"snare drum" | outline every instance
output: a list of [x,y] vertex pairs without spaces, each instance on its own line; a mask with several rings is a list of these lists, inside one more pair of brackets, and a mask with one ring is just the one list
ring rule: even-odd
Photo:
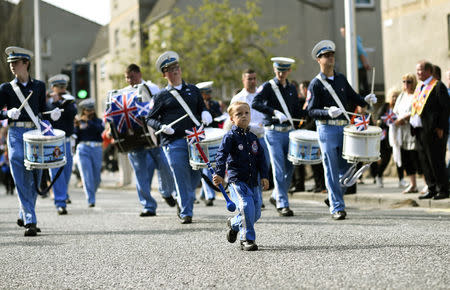
[[352,163],[361,162],[371,162],[376,161],[380,159],[380,144],[382,129],[376,126],[368,126],[368,130],[358,131],[355,125],[349,125],[344,128],[343,147],[343,158],[347,160]]
[[[143,148],[154,148],[159,146],[159,138],[154,134],[155,130],[147,125],[144,117],[135,117],[140,123],[140,125],[129,128],[124,132],[119,132],[118,125],[113,121],[108,120],[111,130],[111,134],[114,140],[113,144],[117,147],[119,152],[124,152],[124,153]],[[107,98],[106,109],[110,108],[111,104],[114,99],[120,97],[124,93],[132,93],[136,101],[140,102],[141,98],[138,95],[138,88],[125,88],[127,89],[109,91]],[[127,113],[132,115],[132,112]],[[120,125],[125,126],[125,123]]]
[[307,164],[317,164],[322,162],[321,155],[320,147],[318,141],[318,132],[313,131],[301,129],[300,130],[296,130],[289,133],[289,143],[288,160],[292,162],[294,165]]
[[55,168],[63,166],[66,164],[65,149],[65,132],[58,129],[53,129],[55,136],[47,136],[41,134],[40,130],[32,130],[23,134],[24,146],[24,164],[27,170],[40,169]]
[[[205,154],[208,158],[212,166],[214,167],[217,152],[221,143],[222,139],[226,132],[226,130],[215,128],[205,128],[205,136],[206,138],[199,143]],[[189,161],[192,168],[196,170],[207,167],[206,163],[203,160],[200,154],[197,149],[195,144],[189,144]]]

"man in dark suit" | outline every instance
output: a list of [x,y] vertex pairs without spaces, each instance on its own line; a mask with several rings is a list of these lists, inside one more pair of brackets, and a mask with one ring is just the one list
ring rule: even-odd
[[445,85],[440,81],[436,79],[432,76],[433,68],[432,64],[426,61],[420,61],[416,66],[416,73],[420,81],[417,85],[414,96],[410,121],[415,133],[418,142],[418,149],[426,182],[428,186],[428,192],[420,196],[419,199],[433,199],[437,200],[449,197],[448,184],[445,165],[446,143],[448,135],[449,125],[448,121],[450,100]]

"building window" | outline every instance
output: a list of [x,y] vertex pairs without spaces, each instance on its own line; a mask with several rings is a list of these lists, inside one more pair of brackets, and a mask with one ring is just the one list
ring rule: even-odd
[[374,8],[374,0],[355,0],[355,7],[358,8]]
[[116,47],[119,45],[119,29],[116,29],[114,32],[114,43]]
[[448,23],[448,48],[450,52],[450,15],[449,13],[447,17]]
[[135,47],[136,43],[136,37],[135,37],[136,35],[135,24],[134,20],[131,20],[130,23],[130,29],[129,27],[130,31],[129,33],[130,37],[130,43],[131,47]]
[[100,78],[102,81],[106,79],[106,63],[105,61],[101,61],[100,64]]
[[41,45],[41,56],[44,57],[50,57],[51,55],[51,39],[49,38],[43,38]]

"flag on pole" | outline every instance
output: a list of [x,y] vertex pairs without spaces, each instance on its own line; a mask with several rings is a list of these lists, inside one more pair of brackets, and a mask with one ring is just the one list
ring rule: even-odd
[[203,123],[198,129],[195,127],[194,126],[193,131],[187,130],[184,131],[189,135],[187,137],[189,141],[190,144],[193,144],[198,143],[204,139],[206,138],[205,133],[205,132],[203,129]]
[[362,131],[367,130],[367,129],[369,125],[370,114],[367,118],[365,115],[361,115],[360,117],[355,118],[355,124],[356,128],[358,131]]
[[397,119],[397,115],[391,110],[393,109],[389,109],[381,118],[384,122],[386,125],[390,125],[394,123]]
[[47,136],[55,136],[55,134],[53,130],[52,126],[48,120],[39,120],[41,132],[42,135]]

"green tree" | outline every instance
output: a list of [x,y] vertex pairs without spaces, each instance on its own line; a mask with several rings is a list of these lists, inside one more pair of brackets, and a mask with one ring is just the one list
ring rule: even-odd
[[[256,20],[262,15],[258,0],[248,0],[239,7],[231,7],[229,0],[219,1],[212,1],[204,0],[198,8],[190,7],[182,13],[179,9],[175,9],[173,14],[162,19],[153,25],[150,29],[150,38],[143,51],[142,62],[148,64],[143,66],[144,77],[157,81],[161,81],[161,74],[157,72],[154,64],[156,59],[163,51],[172,50],[180,55],[183,74],[183,78],[192,84],[202,81],[213,80],[215,88],[221,88],[225,86],[229,89],[241,87],[241,74],[243,69],[250,67],[257,71],[261,79],[266,79],[273,75],[270,60],[271,55],[268,49],[276,43],[281,41],[287,30],[286,26],[278,27],[266,30],[261,30]],[[227,90],[227,97],[231,98],[233,92]]]

